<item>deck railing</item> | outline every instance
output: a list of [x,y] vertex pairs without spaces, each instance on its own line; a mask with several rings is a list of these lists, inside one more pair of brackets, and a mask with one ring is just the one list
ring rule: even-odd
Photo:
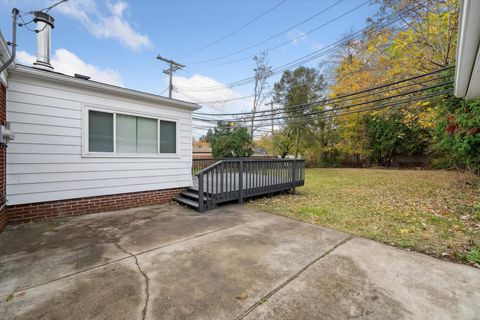
[[221,159],[206,158],[204,159],[193,159],[192,162],[192,174],[195,174],[201,170],[221,160]]
[[241,204],[245,198],[266,194],[289,190],[295,190],[295,187],[304,185],[305,164],[304,160],[278,159],[267,160],[247,159],[226,159],[217,161],[209,166],[202,169],[195,174],[197,181],[197,187],[199,198],[199,210],[202,211],[215,207],[217,203],[236,200]]

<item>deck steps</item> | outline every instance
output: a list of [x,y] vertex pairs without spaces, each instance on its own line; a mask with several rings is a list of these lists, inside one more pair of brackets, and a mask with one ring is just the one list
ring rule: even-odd
[[[180,195],[174,198],[174,200],[175,200],[181,204],[186,205],[194,209],[198,209],[199,207],[199,195],[197,190],[190,188],[181,193]],[[207,198],[204,195],[203,200],[205,202]]]
[[[198,192],[198,191],[193,189],[189,189],[186,191],[182,192],[182,196],[183,196],[187,198],[193,199],[198,202],[199,197]],[[206,199],[208,198],[204,196],[204,201],[208,200]]]
[[199,207],[199,203],[196,201],[186,198],[182,196],[178,196],[173,199],[180,203],[186,205],[195,209],[198,209]]

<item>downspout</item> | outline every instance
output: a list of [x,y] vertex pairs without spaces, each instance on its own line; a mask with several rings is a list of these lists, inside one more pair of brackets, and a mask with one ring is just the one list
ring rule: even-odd
[[7,42],[7,45],[11,45],[12,46],[12,50],[10,58],[0,67],[0,73],[4,71],[14,60],[16,55],[16,45],[17,47],[16,40],[16,36],[17,18],[19,13],[18,9],[14,8],[13,10],[12,8],[12,42]]

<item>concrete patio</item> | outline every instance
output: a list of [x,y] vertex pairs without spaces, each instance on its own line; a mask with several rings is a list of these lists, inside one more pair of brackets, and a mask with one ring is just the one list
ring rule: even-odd
[[203,214],[172,204],[167,205],[91,215],[63,220],[10,227],[0,235],[0,318],[5,319],[341,319],[352,318],[375,319],[478,319],[480,312],[480,269],[445,262],[423,255],[398,249],[324,228],[257,211],[242,205],[225,206]]

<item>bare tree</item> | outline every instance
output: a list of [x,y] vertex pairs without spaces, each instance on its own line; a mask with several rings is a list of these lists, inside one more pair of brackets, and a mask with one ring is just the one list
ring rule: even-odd
[[269,96],[269,85],[267,81],[268,78],[274,74],[271,67],[267,65],[267,54],[268,53],[264,52],[260,54],[253,57],[254,64],[254,74],[255,79],[252,110],[250,131],[251,137],[253,140],[254,132],[259,126],[255,127],[255,120],[256,114]]

